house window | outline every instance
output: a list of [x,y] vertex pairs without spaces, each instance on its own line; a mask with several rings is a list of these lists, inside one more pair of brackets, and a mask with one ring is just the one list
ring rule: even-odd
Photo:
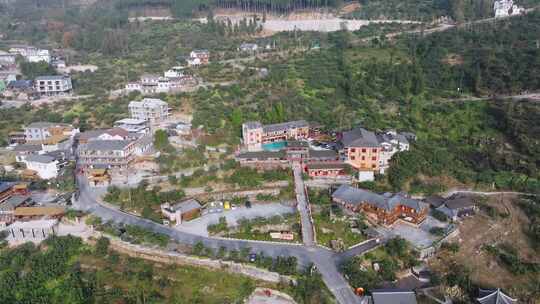
[[362,155],[361,160],[365,160],[365,156],[363,156]]
[[362,149],[362,151],[361,149],[362,153],[366,153],[366,149]]
[[351,156],[351,158],[350,156],[351,160],[355,160],[355,156]]
[[351,148],[351,151],[349,152],[354,153],[356,152],[356,149],[355,148]]
[[377,159],[376,156],[373,156],[372,159],[374,161]]
[[374,164],[372,164],[372,168],[376,168],[376,165]]
[[375,153],[377,152],[377,149],[373,149],[372,152]]

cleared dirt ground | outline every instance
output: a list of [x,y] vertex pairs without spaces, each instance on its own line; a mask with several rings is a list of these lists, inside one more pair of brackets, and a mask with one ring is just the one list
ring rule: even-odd
[[481,210],[475,215],[464,220],[460,225],[460,250],[455,254],[443,251],[429,261],[431,266],[440,273],[445,273],[453,264],[461,264],[467,266],[472,272],[472,280],[477,284],[484,286],[498,287],[507,290],[514,291],[514,296],[521,294],[531,282],[531,276],[517,276],[508,271],[504,266],[499,264],[495,257],[482,249],[484,245],[494,245],[506,243],[517,249],[521,258],[527,261],[536,262],[540,261],[538,254],[530,245],[524,230],[528,226],[529,220],[526,215],[518,206],[516,196],[503,195],[487,199],[485,204],[494,208],[499,215],[494,217]]

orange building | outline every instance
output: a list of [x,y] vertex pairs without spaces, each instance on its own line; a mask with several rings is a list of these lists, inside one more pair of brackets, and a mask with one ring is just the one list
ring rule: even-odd
[[332,199],[346,208],[355,212],[363,212],[372,220],[377,223],[390,226],[399,219],[417,225],[423,222],[427,216],[429,209],[429,205],[423,202],[409,198],[401,194],[388,194],[382,195],[361,189],[352,187],[348,185],[341,185],[332,195]]
[[357,128],[350,131],[344,132],[342,136],[343,153],[346,157],[348,163],[355,168],[361,171],[368,171],[379,172],[379,162],[381,150],[381,147],[375,133],[362,128]]

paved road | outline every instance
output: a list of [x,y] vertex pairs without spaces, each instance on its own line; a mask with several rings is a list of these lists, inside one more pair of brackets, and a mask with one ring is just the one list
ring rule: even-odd
[[301,165],[297,163],[293,164],[294,180],[297,203],[297,208],[301,218],[302,233],[303,241],[306,246],[315,246],[314,232],[310,210],[306,195],[304,182],[302,176],[302,172]]
[[86,181],[83,177],[79,176],[77,182],[78,182],[79,194],[78,199],[74,201],[74,208],[89,212],[100,217],[105,221],[111,221],[124,224],[139,226],[160,233],[167,235],[176,241],[184,244],[193,245],[199,242],[203,243],[206,247],[217,249],[224,247],[230,250],[239,250],[246,247],[251,249],[251,252],[259,253],[263,253],[267,256],[275,257],[280,256],[293,256],[297,258],[300,266],[315,265],[322,276],[323,280],[334,295],[338,303],[345,304],[361,303],[361,298],[356,296],[351,288],[338,270],[338,263],[343,260],[335,253],[331,251],[320,247],[299,245],[240,240],[224,239],[212,237],[205,237],[179,231],[174,229],[137,216],[126,213],[106,204],[99,203],[92,188],[89,187]]

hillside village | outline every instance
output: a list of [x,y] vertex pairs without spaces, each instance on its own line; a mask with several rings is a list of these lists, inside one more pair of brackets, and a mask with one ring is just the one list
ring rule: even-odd
[[[527,83],[516,93],[500,94],[487,90],[499,80],[492,80],[481,89],[479,72],[459,84],[453,79],[455,66],[464,65],[465,56],[453,52],[439,61],[437,71],[448,70],[448,75],[424,74],[430,65],[396,47],[411,46],[412,40],[399,40],[391,27],[403,26],[398,34],[418,34],[407,22],[355,31],[342,29],[323,34],[297,30],[270,35],[265,32],[266,12],[262,18],[244,19],[236,24],[208,15],[204,21],[165,18],[147,21],[128,21],[141,32],[153,26],[164,32],[180,25],[197,43],[166,46],[145,63],[124,50],[112,56],[93,56],[91,52],[73,55],[74,48],[44,48],[0,41],[0,91],[3,139],[0,154],[0,250],[34,250],[42,252],[89,246],[61,256],[67,266],[69,257],[83,260],[76,273],[92,267],[123,267],[115,276],[129,276],[129,266],[147,268],[146,278],[137,279],[144,293],[151,286],[153,295],[141,295],[139,299],[172,299],[175,269],[191,273],[182,283],[195,282],[199,269],[238,277],[222,284],[244,280],[240,287],[220,292],[216,302],[277,303],[403,303],[536,303],[535,279],[540,272],[537,250],[538,201],[537,146],[529,141],[538,129],[533,119],[526,120],[531,126],[511,122],[511,115],[536,115],[534,101],[538,87]],[[537,18],[537,13],[508,1],[495,1],[488,18],[472,20],[468,26],[517,18]],[[441,24],[442,17],[430,24],[425,39],[459,33],[459,20]],[[226,51],[208,38],[208,34],[233,41]],[[188,302],[204,302],[203,297],[184,290]],[[105,276],[112,288],[124,294],[110,272]],[[471,86],[434,89],[436,80],[440,85]],[[159,276],[163,294],[151,283]],[[148,36],[172,37],[175,31]],[[204,281],[196,289],[208,291]],[[509,101],[511,110],[499,105]]]

